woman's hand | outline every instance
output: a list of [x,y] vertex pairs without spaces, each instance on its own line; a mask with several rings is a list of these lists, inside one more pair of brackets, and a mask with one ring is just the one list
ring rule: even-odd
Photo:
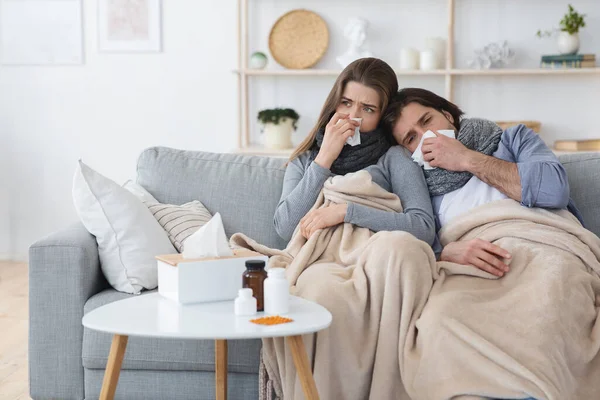
[[452,242],[445,246],[441,254],[440,261],[448,261],[464,265],[471,265],[475,267],[488,272],[501,278],[505,273],[509,271],[509,267],[501,259],[508,259],[512,256],[508,252],[500,247],[495,245],[490,242],[480,239],[467,240],[469,241]]
[[350,119],[348,114],[335,113],[327,125],[326,125],[323,142],[315,161],[319,165],[324,168],[330,169],[333,162],[337,159],[343,148],[347,139],[353,135],[355,131],[355,128],[359,126],[359,122]]
[[347,210],[347,204],[334,204],[327,207],[309,211],[300,221],[300,230],[302,235],[307,239],[309,239],[313,233],[319,229],[323,229],[343,223]]

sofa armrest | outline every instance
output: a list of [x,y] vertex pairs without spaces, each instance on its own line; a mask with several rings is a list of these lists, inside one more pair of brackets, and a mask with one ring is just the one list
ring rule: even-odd
[[84,374],[82,364],[82,349],[83,327],[81,323],[85,302],[108,285],[101,271],[96,240],[80,222],[64,230],[53,234],[33,244],[29,250],[29,367],[30,395],[35,399],[84,399]]

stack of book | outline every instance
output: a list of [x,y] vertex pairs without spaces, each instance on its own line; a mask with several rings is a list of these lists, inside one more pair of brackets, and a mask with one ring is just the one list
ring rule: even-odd
[[555,141],[554,146],[554,150],[565,151],[590,151],[595,152],[600,151],[600,139],[592,139],[588,140],[563,140]]
[[595,54],[572,54],[568,55],[542,55],[540,64],[541,68],[556,69],[579,68],[591,68],[596,67],[596,61]]

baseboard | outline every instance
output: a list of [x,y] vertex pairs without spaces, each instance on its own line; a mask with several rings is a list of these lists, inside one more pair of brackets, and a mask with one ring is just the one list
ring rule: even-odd
[[25,254],[14,254],[0,253],[0,261],[4,261],[23,262],[28,262],[28,256]]

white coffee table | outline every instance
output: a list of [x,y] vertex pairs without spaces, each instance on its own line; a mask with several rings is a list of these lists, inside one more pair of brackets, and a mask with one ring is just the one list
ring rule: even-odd
[[103,381],[100,399],[113,399],[116,389],[129,336],[188,339],[215,339],[216,396],[218,400],[227,400],[227,340],[278,337],[286,337],[291,350],[297,372],[307,399],[319,399],[318,394],[301,335],[316,332],[327,328],[331,323],[332,317],[329,311],[317,304],[291,295],[289,313],[284,315],[295,321],[279,325],[267,326],[252,323],[248,320],[264,315],[260,313],[253,317],[239,317],[234,314],[233,301],[184,305],[163,297],[157,293],[151,293],[114,302],[95,309],[85,315],[82,320],[82,324],[89,329],[114,334]]

